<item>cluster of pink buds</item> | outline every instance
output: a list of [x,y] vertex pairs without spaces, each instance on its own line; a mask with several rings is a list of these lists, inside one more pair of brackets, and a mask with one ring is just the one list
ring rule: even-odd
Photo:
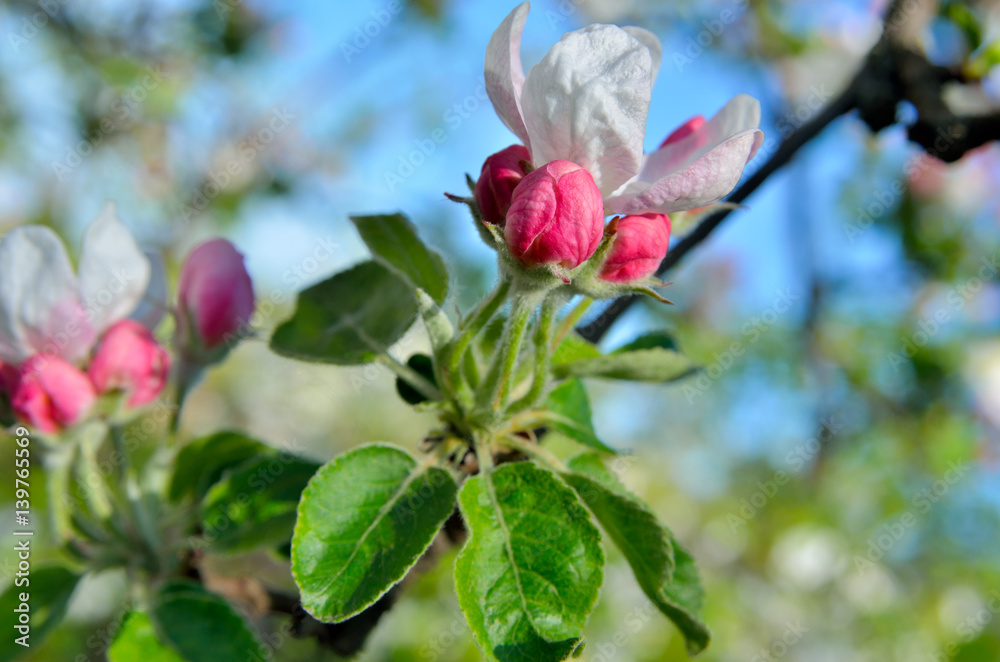
[[[578,164],[558,159],[531,171],[527,150],[519,145],[513,145],[487,158],[475,187],[475,199],[484,221],[502,230],[509,253],[527,268],[555,265],[571,270],[590,260],[605,237],[610,241],[609,250],[603,253],[598,278],[609,283],[624,284],[645,281],[654,275],[669,247],[671,225],[667,213],[647,213],[614,217],[606,226],[603,197],[591,174]],[[669,144],[685,138],[703,125],[705,120],[700,115],[681,126],[663,142]]]
[[[60,347],[51,321],[62,319],[66,309],[77,310],[76,301],[66,295],[69,302],[59,302],[45,315],[50,333],[36,342],[12,342],[28,335],[19,329],[8,338],[0,336],[0,349],[5,349],[0,360],[0,395],[15,418],[45,433],[55,434],[86,420],[101,397],[114,397],[130,411],[154,402],[164,389],[170,376],[171,356],[146,325],[129,318],[112,320],[93,345],[73,354],[43,349]],[[177,305],[179,353],[189,361],[193,356],[204,365],[224,355],[230,339],[246,326],[254,308],[252,285],[241,256],[227,240],[215,239],[199,245],[187,257],[182,266]],[[14,235],[7,243],[7,249],[22,242],[58,244],[50,240],[48,233],[31,229]],[[140,296],[114,313],[120,317],[134,310]],[[28,329],[28,320],[15,320]]]

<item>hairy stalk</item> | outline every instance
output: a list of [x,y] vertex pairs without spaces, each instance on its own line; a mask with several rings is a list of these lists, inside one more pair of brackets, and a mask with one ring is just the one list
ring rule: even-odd
[[134,525],[148,550],[154,557],[162,547],[154,518],[144,504],[137,471],[132,465],[130,455],[122,434],[122,429],[118,426],[111,426],[110,431],[114,446],[121,459],[120,464],[121,488],[126,505],[129,510]]
[[500,411],[506,403],[511,387],[510,381],[531,317],[545,293],[541,291],[534,290],[515,295],[510,316],[505,326],[503,335],[494,355],[485,379],[477,391],[476,402],[479,408],[486,410]]
[[377,361],[394,372],[398,376],[417,390],[425,397],[430,400],[441,400],[443,396],[442,392],[433,384],[424,377],[408,366],[386,352],[379,353]]
[[553,470],[560,473],[570,473],[569,468],[556,456],[546,449],[535,443],[530,442],[515,435],[508,435],[503,437],[503,441],[516,450],[520,451],[533,458],[539,460]]
[[531,386],[527,394],[511,405],[508,412],[516,412],[533,406],[543,394],[547,382],[551,355],[550,349],[553,324],[557,310],[565,299],[558,294],[550,294],[543,303],[535,329],[534,338],[535,351],[534,360],[534,372]]
[[453,373],[459,370],[465,353],[473,339],[496,313],[506,300],[511,288],[511,281],[503,277],[492,292],[483,299],[462,326],[461,330],[454,342],[449,353],[448,363],[449,371]]

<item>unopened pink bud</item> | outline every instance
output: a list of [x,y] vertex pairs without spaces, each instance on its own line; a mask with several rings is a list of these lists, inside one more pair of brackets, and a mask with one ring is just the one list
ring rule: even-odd
[[254,297],[251,279],[245,268],[243,257],[229,241],[222,239],[213,239],[199,245],[190,252],[182,265],[179,284],[178,312],[182,347],[197,354],[199,349],[214,350],[229,338],[239,334],[242,327],[247,324],[254,309]]
[[706,121],[705,117],[701,115],[696,115],[685,122],[672,132],[660,145],[661,148],[667,145],[678,142],[695,132],[705,125]]
[[506,218],[505,233],[506,242],[512,254],[526,265],[558,264],[569,269],[575,268],[593,255],[603,236],[604,214],[602,196],[590,173],[577,164],[567,161],[553,161],[529,173],[514,190],[512,202]]
[[521,145],[512,145],[486,158],[475,186],[475,198],[486,222],[504,228],[506,215],[510,207],[514,189],[529,171],[526,166],[532,160],[527,149]]
[[80,421],[94,403],[96,396],[93,386],[86,374],[70,363],[56,356],[36,354],[22,363],[19,369],[19,375],[12,399],[12,408],[18,418],[44,432],[55,433]]
[[88,369],[88,373],[98,393],[103,394],[113,391],[122,391],[130,395],[126,404],[131,407],[138,407],[153,401],[165,386],[169,372],[170,356],[155,339],[149,329],[134,320],[122,320],[114,325],[106,332]]
[[667,215],[651,213],[614,219],[607,230],[614,235],[611,249],[600,273],[600,278],[606,281],[618,283],[626,283],[648,278],[654,274],[667,253],[670,236],[670,221]]

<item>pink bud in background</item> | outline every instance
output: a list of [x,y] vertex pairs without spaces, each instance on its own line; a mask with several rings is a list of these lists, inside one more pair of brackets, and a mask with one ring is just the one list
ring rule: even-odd
[[130,394],[127,403],[129,407],[138,407],[153,401],[165,386],[169,374],[170,356],[155,339],[149,329],[134,320],[123,320],[112,326],[103,337],[88,370],[90,378],[98,393],[103,394],[116,390]]
[[661,148],[667,145],[675,143],[680,141],[702,128],[706,123],[705,117],[701,115],[695,115],[677,128],[669,135],[664,140],[660,145]]
[[212,239],[197,246],[188,255],[182,265],[179,284],[178,313],[182,347],[197,353],[198,349],[209,350],[217,348],[230,336],[238,333],[248,321],[254,309],[254,297],[251,279],[245,268],[243,257],[229,241],[222,239]]
[[12,397],[12,408],[18,418],[44,432],[55,433],[80,421],[95,402],[96,396],[93,386],[86,374],[70,363],[56,356],[36,354],[20,365],[19,378]]
[[608,282],[623,283],[636,281],[652,276],[656,271],[666,254],[669,246],[670,232],[670,221],[668,215],[651,213],[650,214],[632,215],[614,219],[609,225],[608,232],[614,235],[612,246],[600,273],[600,278]]
[[521,145],[512,145],[486,158],[475,186],[475,198],[486,222],[504,228],[506,215],[510,207],[514,189],[528,172],[524,162],[531,163],[531,157],[527,149]]
[[553,161],[529,173],[515,189],[506,219],[505,232],[506,243],[514,256],[527,265],[557,264],[570,269],[575,268],[593,255],[603,236],[604,215],[602,196],[590,173],[577,164],[567,161]]

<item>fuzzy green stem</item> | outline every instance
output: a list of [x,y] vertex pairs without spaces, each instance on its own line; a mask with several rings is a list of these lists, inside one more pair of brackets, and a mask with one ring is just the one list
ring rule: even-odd
[[569,468],[557,457],[546,449],[535,443],[530,442],[513,435],[504,436],[504,441],[515,449],[539,460],[550,468],[560,473],[570,473]]
[[506,403],[511,387],[510,381],[531,317],[545,293],[544,290],[530,290],[515,295],[510,316],[505,326],[503,335],[494,355],[485,379],[477,391],[476,404],[482,409],[496,411],[500,411]]
[[441,400],[443,396],[442,392],[433,384],[428,380],[410,367],[389,354],[384,352],[378,356],[378,362],[390,369],[398,376],[418,391],[425,397],[430,400]]
[[511,287],[511,280],[504,278],[497,285],[491,293],[484,298],[462,326],[461,332],[455,340],[450,350],[448,362],[449,370],[453,373],[458,372],[463,357],[470,344],[475,337],[496,313],[506,300]]
[[557,310],[565,299],[557,294],[551,294],[546,299],[542,306],[535,329],[534,338],[535,351],[534,362],[534,373],[531,386],[527,394],[511,405],[510,412],[516,412],[530,407],[535,404],[544,392],[548,377],[551,355],[550,348],[553,324]]

